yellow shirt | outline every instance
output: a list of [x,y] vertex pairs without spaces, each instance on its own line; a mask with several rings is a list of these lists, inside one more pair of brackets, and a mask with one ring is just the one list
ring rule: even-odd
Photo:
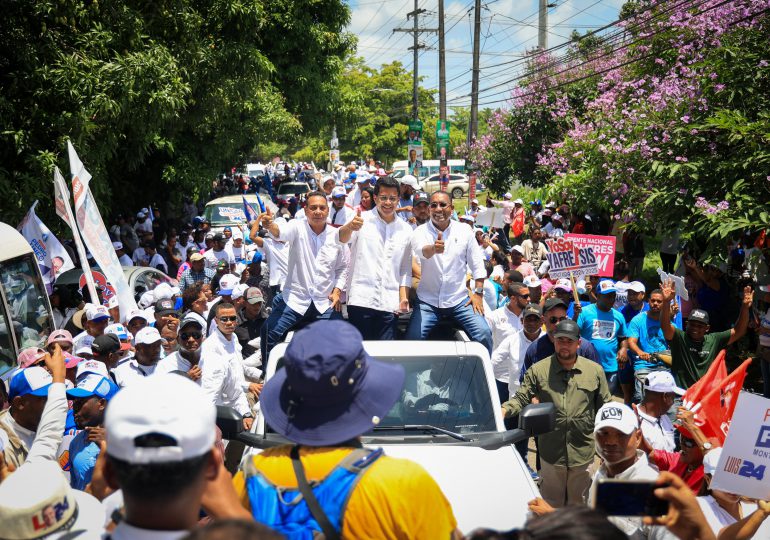
[[[350,498],[344,513],[342,536],[346,538],[380,538],[393,539],[426,538],[449,539],[457,524],[449,503],[438,485],[421,466],[408,460],[382,456],[365,469]],[[273,485],[296,489],[297,483],[289,453],[292,446],[285,445],[269,449],[252,458],[255,466]],[[315,448],[302,446],[299,454],[309,482],[322,480],[351,452],[353,448],[321,447]],[[234,486],[245,508],[250,509],[243,471],[239,471],[233,479]]]

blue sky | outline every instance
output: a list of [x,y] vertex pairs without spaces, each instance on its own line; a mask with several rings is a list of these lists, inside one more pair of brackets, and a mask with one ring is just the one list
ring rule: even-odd
[[[481,44],[480,105],[495,108],[503,106],[513,86],[504,83],[522,72],[523,63],[517,59],[537,45],[538,0],[494,0],[486,3],[482,1]],[[411,27],[413,23],[406,20],[406,13],[413,10],[415,0],[351,0],[352,20],[347,29],[358,36],[358,55],[363,57],[372,68],[398,59],[411,71],[413,53],[407,49],[412,43],[412,35],[408,33],[392,33],[393,28]],[[470,104],[471,72],[472,63],[473,1],[445,0],[446,54],[446,72],[449,107]],[[550,0],[556,6],[548,10],[548,48],[565,42],[574,29],[584,33],[616,20],[620,9],[625,0]],[[422,86],[438,89],[438,39],[436,34],[423,33],[420,41],[434,48],[421,51],[418,67],[420,75],[424,77]],[[437,0],[419,0],[419,6],[429,12],[420,15],[420,27],[437,28]],[[484,93],[486,87],[498,86]]]

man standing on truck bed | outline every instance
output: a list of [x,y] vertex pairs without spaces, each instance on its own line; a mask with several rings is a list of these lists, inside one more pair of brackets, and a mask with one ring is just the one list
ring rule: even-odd
[[504,418],[516,415],[536,397],[540,402],[553,402],[556,407],[556,430],[538,437],[541,460],[541,496],[552,506],[557,508],[572,504],[582,504],[584,495],[592,480],[587,469],[593,461],[595,451],[593,433],[595,415],[602,405],[611,399],[603,369],[600,365],[577,354],[580,341],[580,329],[574,321],[566,319],[557,324],[554,334],[555,354],[533,365],[526,373],[523,384],[512,398],[502,405]]

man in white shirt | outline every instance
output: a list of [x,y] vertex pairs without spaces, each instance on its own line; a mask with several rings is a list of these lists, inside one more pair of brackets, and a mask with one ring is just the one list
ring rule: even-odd
[[[351,208],[357,207],[360,203],[362,190],[372,186],[372,176],[366,172],[362,172],[353,178],[356,184],[347,196],[346,201],[347,205]],[[334,190],[332,193],[332,197],[334,197]],[[347,223],[344,220],[342,224]],[[352,173],[350,177],[354,177]]]
[[146,232],[152,232],[152,220],[147,219],[147,215],[144,211],[139,211],[136,216],[137,219],[134,225],[134,230],[139,234]]
[[529,292],[527,287],[518,281],[509,283],[505,292],[509,300],[505,306],[498,308],[491,312],[484,314],[488,324],[492,333],[493,345],[493,351],[497,349],[504,339],[510,335],[522,329],[522,323],[521,319],[523,310],[529,302]]
[[[486,276],[482,254],[472,229],[450,219],[454,209],[451,197],[447,192],[438,191],[432,194],[430,200],[431,221],[416,228],[412,240],[412,249],[421,262],[421,279],[417,289],[417,302],[405,336],[406,340],[425,340],[441,319],[449,319],[466,331],[470,338],[484,345],[491,354],[492,348],[492,334],[484,317],[483,298],[483,283]],[[467,268],[470,268],[475,285],[470,299],[465,285]]]
[[225,249],[226,245],[226,241],[224,235],[221,233],[215,233],[212,238],[212,248],[208,250],[204,253],[207,268],[210,268],[216,270],[219,261],[225,261],[228,265],[229,271],[232,272],[235,267],[235,260],[232,253]]
[[667,414],[668,410],[673,406],[676,396],[681,396],[685,393],[684,389],[677,387],[673,375],[666,371],[654,371],[647,374],[643,382],[644,392],[642,402],[635,408],[639,418],[643,435],[653,449],[672,452],[676,451],[675,436],[676,429]]
[[[272,294],[272,307],[275,307],[275,303],[280,299],[280,294],[288,272],[288,262],[289,244],[284,241],[275,239],[268,235],[263,237],[259,235],[259,229],[263,221],[263,217],[268,215],[265,213],[260,215],[256,221],[252,223],[251,230],[249,237],[258,247],[262,252],[268,263],[268,273],[270,290]],[[287,220],[278,217],[275,221],[280,224],[285,224]]]
[[399,185],[397,180],[387,177],[378,181],[374,189],[375,209],[361,214],[360,209],[352,220],[339,229],[338,237],[341,244],[351,243],[351,264],[347,285],[348,321],[360,331],[364,340],[393,340],[396,336],[398,313],[409,310],[408,294],[411,283],[411,226],[403,220],[397,219],[395,210],[399,199]]
[[352,208],[346,202],[346,196],[345,187],[337,186],[332,190],[331,207],[329,210],[329,214],[328,223],[333,227],[338,228],[347,223],[356,215]]
[[329,207],[324,193],[315,191],[308,194],[306,201],[306,220],[281,223],[272,220],[272,213],[268,212],[263,221],[271,235],[278,239],[287,241],[291,246],[289,253],[287,274],[280,300],[274,303],[273,310],[261,330],[261,340],[263,355],[263,365],[265,365],[271,348],[289,331],[299,324],[321,319],[341,319],[341,296],[348,276],[349,249],[337,242],[336,230],[327,223]]
[[175,371],[183,371],[195,382],[200,381],[201,371],[199,364],[202,344],[205,339],[204,327],[200,318],[195,316],[187,315],[179,325],[177,342],[179,349],[158,362],[156,373],[169,373]]
[[119,261],[122,266],[133,266],[133,260],[128,256],[124,250],[123,242],[117,242],[113,242],[113,247],[115,251]]
[[237,324],[237,316],[235,308],[232,304],[221,302],[215,308],[215,317],[216,327],[202,344],[199,365],[201,372],[201,379],[200,383],[207,397],[216,405],[230,406],[242,415],[244,429],[249,430],[253,422],[253,415],[244,389],[249,387],[245,380],[240,344],[234,334]]
[[148,326],[140,330],[135,337],[135,356],[129,360],[125,360],[112,370],[112,375],[117,385],[122,388],[146,377],[153,375],[161,355],[162,338],[159,332],[156,328]]

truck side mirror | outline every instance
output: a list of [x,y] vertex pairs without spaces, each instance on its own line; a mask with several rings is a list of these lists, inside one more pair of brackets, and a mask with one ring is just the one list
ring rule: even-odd
[[553,431],[555,427],[555,407],[553,403],[528,404],[519,414],[519,429],[523,430],[530,436],[536,436]]
[[225,406],[217,406],[216,423],[217,427],[221,430],[223,439],[230,440],[237,440],[239,435],[243,432],[243,419],[241,415],[236,412],[233,408]]

